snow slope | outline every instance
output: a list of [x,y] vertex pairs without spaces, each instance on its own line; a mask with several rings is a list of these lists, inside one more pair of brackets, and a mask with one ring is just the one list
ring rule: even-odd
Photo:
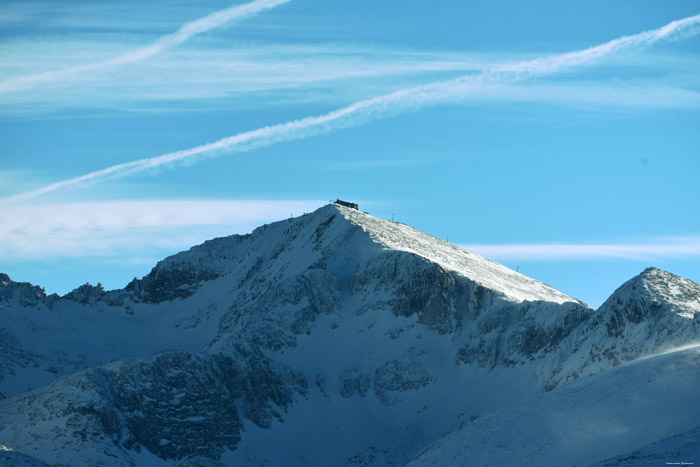
[[[469,423],[424,450],[411,461],[407,466],[520,465],[587,465],[640,448],[659,439],[666,440],[634,454],[634,466],[641,457],[655,454],[659,465],[672,461],[699,462],[697,444],[688,443],[688,430],[697,430],[700,419],[700,409],[697,403],[697,388],[700,381],[700,345],[695,347],[635,361],[491,413]],[[680,455],[669,449],[679,443],[682,450]],[[622,459],[628,455],[614,460],[613,465]]]
[[46,296],[41,289],[0,276],[0,347],[6,357],[0,371],[0,398],[0,443],[46,463],[118,465],[402,465],[418,451],[463,424],[548,392],[553,393],[631,360],[698,340],[698,285],[659,270],[648,270],[623,286],[597,311],[546,285],[404,225],[383,220],[340,206],[328,205],[308,215],[259,227],[250,234],[215,239],[160,261],[148,275],[115,292],[85,284],[64,297]]
[[62,467],[55,465],[52,466],[33,457],[20,453],[16,452],[10,448],[0,444],[0,465],[16,467]]
[[634,451],[595,464],[596,467],[631,466],[648,467],[662,465],[696,465],[700,460],[700,426],[686,432],[672,436],[650,444]]
[[389,250],[405,251],[415,254],[450,271],[454,271],[463,276],[471,279],[481,286],[502,294],[510,300],[519,301],[549,301],[560,303],[571,301],[580,302],[543,283],[530,278],[486,258],[419,231],[407,225],[383,220],[350,208],[339,207],[344,217],[359,226],[369,234],[371,238]]

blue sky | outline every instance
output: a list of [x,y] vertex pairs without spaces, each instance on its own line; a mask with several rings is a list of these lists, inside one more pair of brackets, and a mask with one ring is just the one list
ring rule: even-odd
[[355,201],[375,216],[395,219],[490,257],[597,307],[618,285],[652,265],[700,282],[700,17],[700,7],[693,1],[540,2],[259,0],[247,2],[181,0],[142,2],[3,2],[0,25],[0,272],[62,294],[88,281],[115,289],[148,272],[157,260],[212,237],[247,232],[257,225],[310,211],[335,197]]

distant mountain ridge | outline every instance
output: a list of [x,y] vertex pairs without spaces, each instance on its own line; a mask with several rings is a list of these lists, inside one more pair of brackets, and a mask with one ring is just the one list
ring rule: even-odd
[[0,350],[5,357],[0,378],[0,444],[12,449],[14,458],[23,455],[48,464],[135,465],[401,465],[444,434],[508,405],[517,405],[637,359],[700,341],[700,285],[652,267],[619,288],[598,310],[504,266],[399,223],[382,220],[348,207],[329,205],[305,216],[261,226],[249,234],[214,239],[160,261],[149,274],[114,292],[87,283],[62,297],[45,295],[43,289],[0,275]]

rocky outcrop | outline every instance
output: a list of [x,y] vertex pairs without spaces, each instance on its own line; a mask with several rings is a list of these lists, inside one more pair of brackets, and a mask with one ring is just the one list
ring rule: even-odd
[[230,262],[237,258],[239,252],[238,248],[247,236],[234,235],[229,237],[214,239],[192,248],[188,251],[179,253],[158,263],[149,274],[140,279],[135,279],[126,286],[125,290],[132,293],[136,298],[147,303],[158,303],[191,296],[200,287],[203,282],[214,280],[226,272]]
[[435,378],[431,377],[420,358],[420,352],[413,348],[412,351],[402,359],[394,359],[384,362],[376,368],[374,375],[373,390],[380,402],[387,405],[395,405],[401,402],[401,397],[402,393],[419,389],[435,381]]
[[21,307],[35,307],[41,304],[49,306],[60,297],[54,294],[47,296],[44,288],[25,282],[13,282],[7,274],[0,273],[0,304],[9,305],[15,301]]
[[140,452],[144,449],[162,459],[218,458],[222,451],[235,449],[241,438],[244,418],[263,428],[269,428],[273,419],[282,420],[284,412],[297,396],[307,393],[307,384],[302,374],[268,360],[260,354],[252,355],[239,348],[235,353],[214,355],[179,351],[162,352],[151,357],[117,362],[86,370],[55,382],[46,389],[0,402],[0,415],[7,423],[0,433],[7,442],[20,449],[27,440],[13,437],[13,433],[22,431],[15,425],[28,416],[51,444],[75,451],[77,459],[90,460],[80,453],[98,444],[123,465],[130,464],[128,451]]

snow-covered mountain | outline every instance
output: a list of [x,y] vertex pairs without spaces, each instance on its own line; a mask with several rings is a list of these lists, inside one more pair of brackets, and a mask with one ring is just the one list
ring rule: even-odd
[[[562,405],[576,396],[556,396],[580,385],[620,373],[627,362],[699,341],[700,285],[652,268],[623,285],[597,310],[508,268],[401,224],[382,220],[344,206],[330,205],[304,216],[263,226],[248,234],[215,239],[159,262],[150,274],[120,290],[108,291],[87,284],[62,297],[45,295],[42,289],[0,276],[0,350],[4,357],[0,372],[0,445],[0,458],[50,464],[85,465],[403,465],[422,449],[458,427],[451,439],[475,423],[496,419],[508,407],[544,407],[539,401],[554,397]],[[611,458],[692,429],[680,424],[607,454]],[[437,443],[413,462],[422,462],[440,449]]]

